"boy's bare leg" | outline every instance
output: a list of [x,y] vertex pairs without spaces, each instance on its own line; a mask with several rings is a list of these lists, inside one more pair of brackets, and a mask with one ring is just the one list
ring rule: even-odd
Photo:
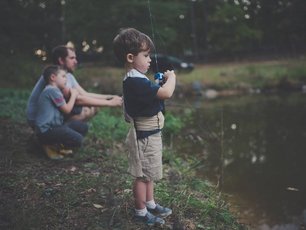
[[142,179],[136,179],[134,182],[133,191],[135,202],[135,217],[145,222],[150,226],[152,226],[156,224],[161,225],[165,224],[165,221],[160,217],[156,216],[149,212],[148,211],[146,205],[146,200],[149,199],[152,201],[153,195],[153,181],[146,181]]
[[148,181],[146,184],[146,201],[150,201],[154,200],[154,194],[153,196],[154,190],[154,185],[153,181]]
[[70,119],[75,120],[86,121],[90,119],[91,118],[96,115],[98,109],[95,107],[84,107],[83,106],[82,111],[80,114],[72,116]]
[[133,187],[133,191],[135,204],[135,208],[141,210],[139,209],[143,209],[147,206],[145,206],[146,198],[146,194],[147,182],[141,179],[135,179]]

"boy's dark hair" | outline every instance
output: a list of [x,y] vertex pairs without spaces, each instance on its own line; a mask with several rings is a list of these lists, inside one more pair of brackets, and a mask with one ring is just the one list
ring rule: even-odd
[[48,84],[50,80],[50,78],[53,74],[56,75],[57,75],[60,70],[64,70],[61,66],[57,65],[52,65],[48,66],[44,69],[43,74],[44,79]]
[[68,47],[64,45],[62,45],[55,47],[52,51],[52,61],[54,65],[60,65],[59,60],[59,58],[64,59],[68,56],[68,50],[70,50],[74,52],[75,52],[75,49],[71,47]]
[[118,35],[114,38],[113,43],[113,47],[115,55],[122,64],[126,62],[126,58],[127,54],[132,53],[130,54],[137,55],[140,51],[154,50],[154,45],[150,37],[143,33],[133,28],[127,28],[123,29],[120,29]]

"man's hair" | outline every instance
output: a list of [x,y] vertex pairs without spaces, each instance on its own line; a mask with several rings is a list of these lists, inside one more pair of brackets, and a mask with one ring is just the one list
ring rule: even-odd
[[126,62],[126,58],[127,54],[132,53],[130,54],[136,55],[142,51],[153,50],[154,50],[154,45],[150,37],[143,33],[133,28],[126,28],[124,29],[120,29],[118,35],[114,38],[113,43],[113,47],[115,55],[122,64]]
[[75,49],[71,47],[68,47],[64,45],[62,45],[55,47],[52,51],[52,61],[54,65],[60,65],[59,60],[59,58],[64,59],[68,56],[68,50],[70,50],[74,52],[75,52]]
[[56,75],[58,74],[60,70],[64,70],[61,66],[57,65],[51,65],[49,66],[48,66],[44,69],[43,74],[44,79],[48,84],[50,81],[51,77],[53,74]]

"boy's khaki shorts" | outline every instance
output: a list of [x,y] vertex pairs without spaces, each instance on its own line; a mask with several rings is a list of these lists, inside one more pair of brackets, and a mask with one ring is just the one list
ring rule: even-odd
[[[129,172],[134,172],[138,171],[142,172],[142,175],[131,175],[138,178],[142,178],[145,180],[160,180],[162,177],[162,143],[161,132],[154,134],[149,136],[145,138],[139,139],[137,140],[139,152],[139,160],[140,158],[139,164],[130,164]],[[129,154],[130,159],[128,160],[135,162],[133,158],[136,154]]]

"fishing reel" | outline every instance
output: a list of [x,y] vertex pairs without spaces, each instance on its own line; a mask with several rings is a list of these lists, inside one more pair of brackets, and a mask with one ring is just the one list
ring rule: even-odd
[[163,73],[159,72],[157,72],[156,74],[155,72],[154,78],[156,83],[160,85],[161,87],[165,82],[165,78]]

